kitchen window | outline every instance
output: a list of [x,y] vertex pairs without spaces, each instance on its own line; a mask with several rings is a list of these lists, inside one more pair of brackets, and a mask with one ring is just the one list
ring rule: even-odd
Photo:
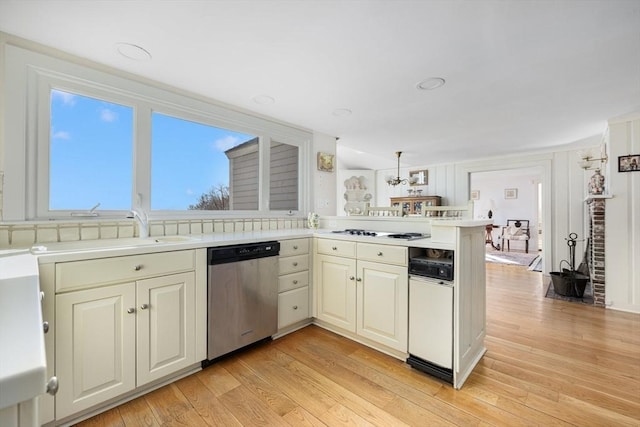
[[100,204],[96,209],[109,210],[125,210],[130,208],[131,198],[133,139],[133,109],[130,107],[60,90],[51,90],[50,97],[49,167],[48,211],[70,210],[81,211]]
[[309,132],[217,104],[176,89],[166,90],[152,82],[144,83],[56,57],[39,54],[16,46],[5,45],[5,87],[12,89],[5,94],[5,157],[13,160],[4,164],[3,215],[5,221],[67,219],[97,214],[101,218],[124,218],[130,209],[144,209],[154,219],[223,216],[265,217],[306,211],[308,202],[302,196],[309,188],[309,150],[312,136]]
[[[258,182],[259,160],[257,150],[258,137],[154,112],[152,118],[151,167],[151,210],[258,210]],[[246,146],[255,146],[254,155],[234,156],[238,151],[246,151]],[[230,171],[235,174],[230,178]]]

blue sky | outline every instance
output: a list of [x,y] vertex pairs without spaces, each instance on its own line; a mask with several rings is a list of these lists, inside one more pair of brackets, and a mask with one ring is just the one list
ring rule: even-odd
[[[132,208],[133,146],[134,110],[130,107],[54,90],[51,96],[50,200],[50,209],[85,210],[100,202],[100,209],[111,210],[127,210]],[[252,136],[154,113],[152,129],[152,176],[151,203],[152,209],[183,210],[196,203],[200,195],[215,185],[228,185],[228,161],[223,151],[253,138]]]

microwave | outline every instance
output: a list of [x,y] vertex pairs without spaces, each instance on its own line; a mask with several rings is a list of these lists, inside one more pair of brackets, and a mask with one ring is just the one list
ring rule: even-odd
[[454,271],[453,254],[451,250],[451,256],[439,258],[431,258],[427,256],[417,256],[409,259],[409,273],[415,275],[450,281],[454,280]]

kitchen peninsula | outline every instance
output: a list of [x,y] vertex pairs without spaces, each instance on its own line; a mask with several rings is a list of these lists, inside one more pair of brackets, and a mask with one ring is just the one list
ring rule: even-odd
[[[296,307],[295,316],[283,314],[282,319],[293,319],[280,328],[275,338],[312,323],[331,330],[403,360],[407,359],[413,338],[407,322],[410,305],[408,262],[411,256],[432,249],[452,251],[455,270],[451,284],[451,384],[459,389],[485,351],[484,222],[459,220],[430,221],[423,218],[399,218],[389,221],[364,218],[325,218],[320,230],[285,229],[175,236],[153,236],[147,239],[134,238],[38,244],[32,249],[40,264],[40,286],[46,294],[56,296],[43,301],[44,316],[53,320],[46,338],[48,377],[57,375],[61,386],[58,396],[41,396],[41,421],[53,424],[69,423],[95,415],[108,406],[121,403],[201,369],[200,363],[206,356],[206,248],[261,241],[293,242],[286,246],[308,248],[307,252],[280,254],[284,261],[299,262],[308,256],[309,268],[281,272],[280,281],[290,276],[298,286],[281,289],[281,296],[291,292],[297,300],[279,299]],[[361,286],[368,286],[368,296],[352,304],[357,320],[355,331],[328,320],[332,298],[362,293]],[[381,236],[357,236],[332,233],[339,227],[355,227],[362,223],[377,230],[402,232],[418,229],[426,236],[412,241]],[[144,298],[154,289],[171,289],[169,301],[184,300],[189,308],[183,310],[171,302],[156,306],[156,310],[166,309],[162,317],[155,316]],[[104,311],[115,314],[113,325],[98,323],[109,330],[80,333],[78,319],[97,320]],[[344,280],[341,291],[328,290],[323,274],[335,274],[327,262],[334,266],[349,265],[339,273]],[[162,336],[148,335],[154,330],[153,322],[168,318],[186,326],[171,334],[165,327]],[[78,389],[74,380],[76,375],[86,375],[90,388]],[[167,357],[167,343],[179,343],[183,346],[172,348],[173,357]],[[83,366],[114,367],[112,372],[107,368],[82,372]],[[123,357],[105,364],[103,359],[109,354]],[[308,298],[308,304],[301,304],[300,296]],[[292,309],[283,303],[279,310]],[[140,341],[143,336],[151,337],[151,341]],[[107,331],[125,331],[115,335]]]

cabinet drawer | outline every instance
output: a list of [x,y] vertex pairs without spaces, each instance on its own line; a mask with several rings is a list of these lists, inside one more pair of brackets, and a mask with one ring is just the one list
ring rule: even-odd
[[357,248],[357,255],[359,260],[366,260],[376,262],[406,266],[407,264],[408,249],[405,247],[395,246],[358,243]]
[[284,292],[278,295],[278,330],[302,320],[309,318],[309,298],[308,287],[305,287]]
[[347,241],[326,239],[318,239],[317,244],[317,249],[318,253],[340,256],[351,257],[355,257],[356,253],[356,243],[351,241]]
[[279,275],[287,274],[307,270],[309,269],[309,257],[310,256],[307,254],[295,256],[285,257],[279,257]]
[[195,251],[180,251],[107,258],[69,262],[56,264],[56,292],[92,287],[103,284],[118,283],[137,280],[144,278],[191,270],[195,270]]
[[280,241],[280,256],[289,256],[296,255],[305,254],[309,253],[309,238],[303,238],[299,239],[286,240]]
[[279,292],[282,292],[308,285],[309,283],[309,273],[306,269],[305,271],[289,274],[279,276]]

